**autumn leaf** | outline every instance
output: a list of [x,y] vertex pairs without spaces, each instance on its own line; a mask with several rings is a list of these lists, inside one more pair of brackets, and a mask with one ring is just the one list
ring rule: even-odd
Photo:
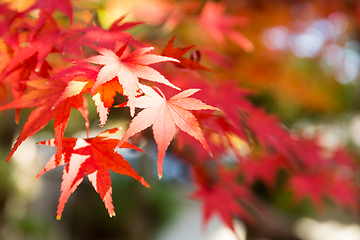
[[99,115],[100,122],[100,126],[104,126],[107,120],[109,110],[112,106],[114,102],[114,97],[115,97],[117,93],[122,94],[123,94],[123,89],[119,82],[115,77],[114,79],[105,83],[101,85],[97,88],[92,96],[92,98],[95,104],[97,111]]
[[271,147],[275,149],[280,153],[287,157],[291,158],[293,157],[289,152],[291,147],[289,147],[291,141],[290,134],[280,125],[279,121],[276,116],[266,114],[262,109],[253,108],[252,110],[248,112],[249,116],[244,122],[245,127],[249,129],[260,145],[265,149]]
[[222,2],[216,3],[211,1],[207,1],[202,10],[200,17],[200,23],[204,28],[219,45],[225,45],[225,39],[229,38],[241,47],[247,52],[252,52],[254,49],[254,45],[250,41],[237,31],[236,31],[235,27],[243,25],[247,23],[248,19],[240,17],[234,16],[229,16],[222,13],[225,11],[225,6]]
[[7,44],[14,50],[18,49],[19,47],[19,35],[16,29],[19,27],[26,28],[25,26],[27,25],[25,21],[21,18],[23,14],[18,12],[11,9],[9,3],[3,3],[1,4],[0,5],[0,17],[1,15],[0,24],[0,35],[3,41]]
[[355,184],[347,179],[335,179],[335,180],[329,190],[330,196],[334,202],[341,206],[350,207],[348,208],[356,210],[356,212],[359,212],[359,203],[358,205],[359,196],[358,191],[359,193],[359,186]]
[[198,62],[188,58],[184,58],[183,55],[187,53],[190,49],[194,47],[195,46],[182,47],[184,48],[179,47],[175,48],[173,47],[175,38],[175,36],[169,40],[162,53],[162,55],[169,57],[171,57],[179,60],[181,62],[179,63],[175,63],[177,66],[193,70],[202,70],[211,71],[211,70],[203,66]]
[[[35,178],[37,178],[44,173],[61,165],[65,165],[63,172],[61,187],[61,193],[57,210],[57,219],[60,221],[65,204],[70,196],[76,189],[78,185],[82,182],[86,173],[95,190],[100,196],[108,212],[110,217],[116,216],[112,202],[112,191],[110,174],[109,170],[113,171],[120,174],[129,176],[137,180],[146,187],[150,187],[148,183],[142,178],[120,154],[114,152],[114,148],[119,145],[119,139],[108,138],[119,129],[115,128],[103,132],[92,138],[62,138],[63,151],[60,163],[56,160],[55,153],[47,163],[44,168]],[[52,139],[38,143],[55,147],[57,139]],[[140,151],[142,150],[126,142],[120,145],[120,148],[129,148]]]
[[323,200],[331,184],[331,180],[328,173],[323,172],[320,173],[313,174],[305,173],[293,174],[289,182],[289,188],[294,190],[294,197],[296,202],[300,202],[303,199],[308,198],[314,205],[318,210],[323,210]]
[[46,58],[50,52],[56,51],[55,46],[58,42],[59,47],[61,44],[61,42],[64,35],[60,32],[58,28],[55,20],[50,16],[44,14],[46,21],[40,28],[32,32],[33,36],[27,44],[23,47],[16,50],[14,55],[10,62],[8,62],[7,66],[1,74],[0,79],[2,79],[18,68],[25,60],[30,58],[34,55],[36,55],[36,63],[35,72],[39,72]]
[[123,54],[128,44],[124,44],[116,53],[108,49],[102,48],[92,47],[102,55],[99,55],[90,57],[80,61],[84,61],[104,65],[101,69],[98,75],[95,83],[91,90],[91,94],[93,95],[96,89],[101,85],[111,80],[117,76],[119,83],[123,86],[124,93],[129,99],[129,103],[131,116],[134,116],[135,112],[135,100],[136,92],[138,89],[139,82],[138,78],[142,78],[147,80],[161,83],[179,90],[181,90],[171,83],[157,71],[147,65],[160,62],[169,61],[173,61],[178,62],[178,60],[172,58],[151,54],[144,54],[154,48],[152,47],[138,48],[126,57]]
[[237,215],[240,216],[247,215],[239,204],[238,204],[231,191],[226,190],[220,186],[215,186],[217,187],[209,188],[203,187],[198,189],[192,196],[193,198],[200,199],[204,202],[203,213],[203,219],[204,223],[207,223],[215,213],[219,214],[224,223],[233,230],[233,217]]
[[165,156],[165,152],[174,136],[176,131],[176,126],[196,139],[201,143],[211,156],[211,153],[197,121],[194,115],[188,110],[200,110],[204,109],[215,110],[219,110],[216,108],[205,104],[199,100],[194,98],[189,97],[201,89],[191,89],[185,90],[177,94],[168,100],[165,97],[159,89],[160,95],[152,88],[144,85],[140,85],[141,90],[146,94],[135,99],[134,106],[140,108],[144,108],[131,122],[129,127],[119,144],[120,145],[133,135],[153,125],[153,132],[155,141],[157,144],[158,152],[157,159],[158,175],[161,179],[163,172],[163,160]]
[[208,222],[214,214],[218,214],[223,221],[229,228],[234,229],[233,222],[234,217],[239,217],[250,223],[254,220],[252,215],[247,212],[241,204],[245,205],[255,213],[259,211],[259,204],[244,185],[238,183],[236,179],[236,175],[234,171],[225,170],[221,166],[217,166],[217,170],[212,177],[212,182],[205,182],[205,184],[198,182],[196,191],[190,197],[203,200],[203,221],[205,225]]
[[[94,66],[83,63],[84,65],[81,64],[67,68],[59,72],[54,78],[58,77],[62,77],[72,79],[68,84],[66,91],[58,101],[60,101],[67,97],[71,96],[71,94],[78,94],[80,90],[81,92],[85,92],[85,86],[90,90],[94,84],[97,75],[99,70],[97,66]],[[99,86],[91,96],[93,100],[99,115],[100,125],[104,126],[107,120],[109,110],[114,102],[114,98],[117,93],[123,94],[123,90],[117,78],[113,78],[113,79]]]
[[[86,82],[83,86],[83,88],[78,88],[78,92],[76,93],[70,90],[68,84],[59,79],[57,79],[49,83],[45,80],[32,80],[27,81],[27,85],[31,90],[20,98],[0,107],[0,111],[13,108],[29,108],[36,107],[31,113],[10,153],[8,156],[6,161],[8,161],[23,141],[45,127],[50,120],[54,117],[54,124],[55,136],[59,139],[58,144],[60,144],[69,118],[71,106],[79,111],[86,119],[86,115],[83,108],[83,100],[82,91],[86,91]],[[61,152],[61,145],[58,145],[58,156]]]
[[259,159],[248,159],[242,163],[241,171],[244,173],[245,182],[250,185],[252,185],[258,180],[262,180],[262,182],[268,186],[273,189],[275,188],[277,182],[277,178],[278,174],[281,169],[285,169],[286,165],[285,166],[285,161],[281,156],[277,155],[269,155],[271,154],[260,157]]
[[[41,78],[48,78],[50,77],[49,72],[51,69],[50,65],[45,60],[38,72],[35,71],[36,65],[36,60],[37,54],[34,54],[29,58],[23,61],[21,65],[18,65],[19,68],[10,73],[9,77],[8,77],[10,84],[12,95],[14,100],[17,100],[21,98],[25,92],[27,88],[26,80],[27,81],[28,81],[31,75],[35,72],[35,74],[39,76]],[[19,122],[20,114],[20,109],[15,109],[15,122],[17,123]]]
[[73,51],[77,47],[89,44],[95,44],[99,47],[106,48],[111,50],[115,50],[116,44],[121,43],[123,44],[129,42],[137,45],[138,46],[144,46],[135,40],[134,39],[131,34],[124,31],[128,29],[136,26],[144,22],[129,22],[121,23],[127,15],[122,15],[119,19],[115,20],[108,30],[101,27],[90,24],[88,27],[75,30],[73,30],[70,34],[71,37],[66,40],[70,43],[68,45],[69,48],[68,52]]
[[56,9],[60,10],[61,11],[67,15],[72,22],[73,9],[70,1],[71,0],[60,0],[62,1],[54,0],[36,0],[34,5],[30,7],[27,11],[31,11],[35,9],[39,9],[44,10],[50,15],[53,14]]
[[[7,4],[0,4],[0,15],[3,14],[5,18],[0,20],[0,37],[10,46],[6,46],[1,55],[7,55],[10,59],[2,63],[6,66],[0,70],[0,82],[5,82],[6,76],[9,81],[13,98],[13,99],[18,101],[25,92],[27,87],[26,82],[32,74],[34,74],[41,78],[50,78],[49,73],[52,68],[45,59],[46,55],[40,64],[38,64],[39,56],[41,59],[41,52],[36,46],[42,42],[43,44],[41,51],[47,51],[45,44],[49,38],[49,34],[55,32],[56,26],[51,25],[56,22],[49,20],[48,23],[51,27],[47,28],[47,24],[43,28],[35,30],[36,37],[31,40],[29,44],[21,48],[19,45],[19,40],[20,33],[25,32],[32,29],[31,24],[28,24],[26,20],[25,13],[15,13],[8,8]],[[15,122],[19,123],[20,109],[15,109]],[[46,36],[46,40],[40,36],[43,32]],[[19,33],[18,29],[23,29]]]

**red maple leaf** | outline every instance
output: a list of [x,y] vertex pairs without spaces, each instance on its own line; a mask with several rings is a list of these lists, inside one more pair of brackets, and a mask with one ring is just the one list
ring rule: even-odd
[[68,46],[67,52],[73,52],[77,47],[89,44],[95,44],[99,47],[106,48],[111,50],[115,50],[116,43],[121,43],[123,44],[129,42],[136,44],[138,46],[143,46],[142,44],[133,39],[132,35],[124,31],[143,23],[144,22],[131,22],[121,23],[126,16],[125,15],[114,21],[108,30],[101,27],[90,24],[90,26],[72,31],[68,32],[71,37],[68,40],[67,48]]
[[50,15],[52,15],[56,9],[60,10],[61,11],[67,15],[70,19],[72,21],[73,10],[70,0],[36,0],[35,4],[28,8],[27,11],[31,11],[35,9],[39,9],[44,10]]
[[108,49],[102,48],[92,47],[102,55],[93,56],[79,61],[84,61],[104,65],[101,69],[98,75],[95,83],[91,90],[92,95],[99,86],[111,80],[117,76],[120,84],[122,85],[124,94],[128,97],[129,101],[130,111],[131,116],[134,116],[135,112],[135,100],[136,92],[138,89],[139,82],[138,78],[142,78],[148,80],[165,84],[176,89],[181,90],[171,83],[162,75],[157,71],[146,65],[166,61],[173,61],[178,62],[178,60],[172,58],[151,54],[144,54],[154,48],[152,47],[138,48],[126,57],[123,54],[128,44],[124,44],[116,53]]
[[246,183],[251,185],[255,183],[256,180],[262,180],[264,184],[268,185],[271,188],[275,188],[277,181],[277,177],[280,170],[285,168],[286,164],[285,163],[285,159],[278,155],[266,155],[258,159],[248,159],[241,164],[241,170],[244,174]]
[[[25,12],[16,13],[7,8],[7,4],[2,4],[0,7],[0,13],[4,14],[4,19],[0,19],[0,36],[8,45],[4,53],[6,52],[10,59],[5,62],[5,68],[1,69],[0,82],[8,80],[10,85],[13,98],[15,100],[19,99],[26,91],[26,82],[32,74],[34,74],[42,78],[49,78],[49,71],[51,70],[51,66],[46,62],[45,57],[41,60],[42,62],[40,66],[37,62],[42,53],[37,49],[36,45],[40,44],[42,38],[39,33],[44,33],[48,37],[50,32],[53,32],[54,28],[52,27],[46,29],[47,25],[33,32],[37,36],[33,39],[29,41],[32,43],[21,48],[19,45],[19,34],[23,32],[29,32],[33,27],[28,23]],[[19,123],[20,109],[15,109],[15,122]],[[46,46],[45,45],[41,47],[43,52],[47,50]],[[47,24],[52,24],[55,22],[50,20]],[[19,29],[23,29],[20,32]],[[4,78],[10,76],[6,79]]]
[[247,52],[253,51],[254,45],[250,41],[237,31],[234,28],[238,26],[241,26],[247,23],[248,19],[240,17],[232,16],[227,16],[223,14],[225,7],[223,3],[216,3],[208,0],[204,6],[202,12],[200,16],[200,23],[209,33],[216,42],[220,45],[224,45],[226,37],[231,39],[241,47]]
[[[63,78],[74,79],[68,83],[68,94],[61,97],[69,96],[71,90],[76,94],[84,87],[84,84],[91,88],[94,83],[99,70],[98,66],[91,65],[84,63],[79,62],[78,65],[69,67],[61,71],[52,78],[62,77]],[[117,78],[113,78],[113,79],[99,86],[91,96],[93,100],[99,115],[100,125],[104,126],[107,120],[109,110],[112,106],[114,102],[114,98],[117,93],[123,94],[123,90]]]
[[24,64],[25,60],[30,58],[34,55],[37,55],[35,71],[38,72],[40,71],[43,63],[50,52],[58,51],[57,50],[54,45],[58,44],[58,47],[61,48],[62,42],[64,36],[62,32],[58,28],[55,20],[51,16],[44,14],[46,19],[45,23],[36,30],[32,29],[32,36],[27,44],[23,47],[16,50],[14,55],[10,62],[7,65],[7,66],[1,74],[0,77],[0,81],[6,76],[15,70],[19,68],[19,65]]
[[200,110],[204,109],[215,110],[219,110],[216,108],[208,105],[195,98],[191,98],[189,97],[201,89],[191,89],[185,90],[179,93],[167,100],[159,89],[160,95],[152,88],[144,85],[140,85],[141,90],[146,94],[135,99],[134,103],[135,107],[144,108],[131,122],[129,127],[119,144],[120,145],[133,135],[153,125],[153,132],[155,141],[158,149],[157,162],[159,179],[162,177],[163,168],[162,167],[166,149],[167,149],[176,132],[176,126],[196,139],[201,143],[211,156],[210,150],[202,133],[196,118],[189,110]]
[[20,13],[12,9],[11,8],[9,3],[4,3],[0,4],[0,36],[3,41],[7,44],[14,50],[20,49],[19,48],[19,34],[18,29],[29,29],[28,23],[24,17],[24,13]]
[[196,191],[190,196],[196,199],[200,199],[204,202],[203,209],[203,219],[205,224],[210,220],[213,214],[219,214],[221,218],[228,227],[234,230],[233,221],[234,217],[240,217],[248,222],[252,222],[254,219],[245,209],[244,204],[247,208],[251,208],[256,214],[260,209],[260,205],[248,190],[248,188],[237,181],[235,171],[227,170],[217,165],[217,171],[213,173],[212,180],[216,179],[216,182],[205,182],[205,184],[198,182],[199,184]]
[[[18,65],[19,69],[15,69],[14,71],[10,73],[9,77],[8,77],[11,89],[12,95],[14,100],[20,99],[21,97],[25,92],[27,88],[26,82],[30,78],[32,73],[36,73],[35,75],[39,76],[41,78],[50,78],[49,71],[51,70],[51,66],[45,60],[38,72],[35,72],[37,54],[34,54],[29,58],[23,61],[21,65]],[[15,109],[15,122],[17,123],[19,122],[20,114],[20,109]]]
[[[14,108],[27,108],[36,107],[31,113],[21,132],[6,161],[8,161],[23,141],[45,127],[50,120],[54,117],[54,129],[56,138],[59,139],[58,144],[60,144],[69,118],[71,106],[79,111],[87,121],[87,117],[83,108],[83,98],[82,93],[87,91],[88,87],[87,83],[82,83],[82,88],[77,87],[76,91],[71,89],[73,85],[65,83],[59,78],[47,84],[47,80],[31,80],[27,81],[27,85],[31,90],[20,98],[13,101],[1,107],[0,106],[0,111],[2,110]],[[61,153],[61,145],[58,145],[58,157]]]
[[328,174],[321,172],[322,173],[311,174],[307,173],[303,173],[293,174],[289,182],[289,186],[294,192],[295,196],[295,200],[298,202],[303,199],[306,198],[310,199],[316,208],[322,211],[323,207],[323,199],[325,196],[331,183],[331,179],[330,179]]
[[[310,148],[306,144],[305,146],[299,145],[297,151],[300,151],[301,146],[303,149],[303,158],[308,157],[305,159],[300,159],[304,167],[302,173],[292,173],[289,183],[289,187],[294,191],[295,200],[298,201],[305,198],[309,198],[318,209],[323,210],[323,201],[325,197],[329,197],[338,205],[349,207],[355,210],[359,210],[359,197],[358,193],[359,189],[355,182],[355,178],[354,169],[352,169],[352,159],[347,156],[345,152],[342,153],[340,149],[336,151],[333,157],[327,158],[321,158],[316,151],[315,145]],[[305,139],[303,142],[308,144]]]
[[[61,165],[65,165],[63,172],[61,187],[61,193],[57,210],[57,220],[61,219],[62,214],[65,204],[70,196],[76,189],[78,185],[82,182],[86,173],[95,190],[100,196],[105,205],[110,217],[115,216],[114,207],[112,203],[112,191],[110,174],[109,169],[117,173],[130,176],[137,180],[146,187],[150,187],[148,183],[142,178],[120,154],[114,152],[114,148],[119,145],[119,139],[108,138],[119,129],[115,128],[103,132],[92,138],[62,138],[62,144],[63,150],[60,163],[56,158],[55,153],[47,163],[44,168],[35,178],[39,177],[44,173]],[[57,139],[52,139],[38,143],[55,147]],[[120,145],[121,148],[131,148],[142,152],[142,150],[126,142]]]
[[276,116],[266,114],[262,109],[253,108],[251,111],[247,112],[249,116],[245,119],[244,123],[245,127],[249,129],[252,132],[253,136],[264,149],[273,148],[277,150],[280,153],[286,156],[286,157],[293,158],[293,155],[290,154],[289,151],[290,134],[281,126],[279,121]]
[[175,48],[173,47],[175,38],[175,36],[169,40],[162,53],[162,55],[174,58],[179,60],[181,62],[179,63],[175,63],[175,65],[181,67],[193,70],[204,70],[211,71],[211,70],[203,66],[198,62],[188,58],[184,58],[183,55],[185,55],[190,49],[194,47],[195,46],[179,47]]
[[[232,192],[224,188],[221,185],[217,185],[211,188],[202,187],[197,190],[192,196],[194,198],[200,199],[204,202],[203,211],[203,218],[204,224],[208,222],[215,213],[219,214],[224,223],[233,230],[233,218],[236,216],[244,217],[244,216],[248,217],[247,214],[237,201],[236,198]],[[244,196],[240,193],[238,197],[243,198]],[[244,193],[247,191],[243,188]]]
[[335,179],[335,180],[329,190],[330,196],[333,200],[336,203],[341,206],[345,206],[355,210],[358,214],[360,209],[359,207],[359,203],[360,199],[358,192],[359,192],[359,186],[353,182],[352,182],[347,179]]

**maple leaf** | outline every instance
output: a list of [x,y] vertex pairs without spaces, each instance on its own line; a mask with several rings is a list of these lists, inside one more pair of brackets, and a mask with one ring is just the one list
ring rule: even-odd
[[333,200],[333,201],[339,205],[343,206],[347,206],[351,209],[357,210],[357,213],[360,209],[359,208],[359,198],[358,191],[359,193],[359,188],[355,183],[347,181],[347,179],[335,179],[334,183],[332,185],[329,190],[330,196]]
[[[65,165],[63,172],[61,187],[61,193],[57,210],[57,219],[60,221],[65,204],[70,196],[76,189],[78,185],[82,182],[86,173],[95,190],[100,196],[108,212],[110,217],[115,216],[114,207],[112,203],[112,191],[110,174],[109,169],[117,173],[130,176],[137,180],[146,187],[150,187],[148,183],[142,178],[120,154],[114,152],[114,148],[118,145],[120,139],[108,138],[114,133],[120,129],[114,128],[103,132],[92,138],[62,138],[63,151],[61,161],[56,160],[55,153],[46,164],[44,168],[35,178],[37,178],[44,173],[61,165]],[[52,139],[38,143],[55,147],[57,139]],[[126,142],[120,145],[120,148],[129,148],[140,151],[142,150]]]
[[35,9],[38,9],[45,10],[49,15],[53,14],[56,9],[60,10],[61,11],[67,15],[72,22],[73,9],[70,1],[71,0],[36,0],[35,4],[28,8],[27,11],[31,11]]
[[243,122],[243,116],[241,116],[240,112],[249,111],[253,111],[254,107],[250,101],[245,97],[254,93],[250,90],[244,89],[239,87],[235,81],[231,80],[224,79],[220,79],[219,81],[210,83],[206,78],[197,76],[191,72],[183,72],[175,76],[169,77],[170,81],[181,88],[191,88],[202,89],[202,91],[198,93],[198,98],[208,103],[208,104],[219,108],[228,122],[233,125],[232,128],[233,131],[237,131],[239,136],[243,136],[243,126],[239,125],[239,123]]
[[[25,92],[27,88],[26,81],[30,78],[32,73],[35,71],[36,65],[36,60],[37,54],[33,54],[30,58],[24,60],[21,65],[18,65],[19,69],[15,69],[14,71],[10,73],[9,77],[10,81],[9,80],[12,94],[14,100],[20,99],[21,97]],[[50,65],[45,60],[40,69],[40,71],[34,73],[40,77],[43,78],[50,78],[49,72],[51,69]],[[20,109],[15,109],[15,122],[18,123],[19,121],[20,113]]]
[[[231,147],[234,153],[238,152],[238,146],[232,144],[232,140],[228,137],[237,135],[240,138],[246,141],[248,138],[243,126],[244,118],[241,113],[245,111],[250,111],[254,108],[250,101],[245,98],[245,96],[251,93],[249,90],[241,89],[236,85],[234,81],[222,80],[217,82],[209,83],[206,79],[194,76],[193,72],[184,72],[174,77],[168,79],[181,88],[189,87],[190,88],[203,89],[197,94],[198,98],[210,105],[217,107],[221,110],[221,114],[214,115],[207,113],[197,113],[196,116],[201,123],[202,129],[205,130],[205,137],[212,139],[214,135],[219,136],[215,138],[222,139],[218,142],[209,140],[208,142],[211,146],[212,152],[215,156],[224,154],[225,149]],[[183,140],[182,142],[196,150],[196,155],[198,160],[201,159],[206,160],[208,156],[201,146],[194,144],[192,139],[182,132],[180,132],[178,136],[177,140]],[[180,141],[179,148],[182,148]]]
[[209,33],[216,42],[220,45],[224,45],[225,41],[225,36],[231,39],[241,47],[247,52],[252,52],[255,46],[246,38],[235,30],[234,27],[243,25],[247,23],[247,19],[240,17],[222,15],[225,9],[224,3],[216,3],[211,1],[207,1],[202,10],[200,17],[200,23]]
[[25,60],[31,58],[36,53],[37,59],[35,72],[39,72],[45,60],[49,53],[56,50],[54,47],[56,43],[58,43],[62,41],[63,34],[59,30],[54,19],[46,14],[43,15],[47,18],[45,24],[35,31],[32,31],[34,35],[26,46],[18,49],[11,60],[7,65],[7,66],[0,76],[0,81],[6,76],[18,68]]
[[[63,96],[57,101],[62,101],[65,97],[69,97],[71,93],[78,94],[80,90],[84,93],[84,88],[86,84],[86,87],[91,89],[95,81],[97,75],[99,71],[98,67],[84,63],[79,62],[78,65],[69,67],[61,71],[55,75],[52,79],[59,77],[72,79],[68,84],[67,93],[64,92]],[[117,78],[113,78],[113,79],[99,86],[91,96],[93,100],[99,115],[100,125],[104,126],[107,120],[109,110],[114,102],[114,98],[117,93],[123,94],[123,90]]]
[[[78,88],[77,94],[70,90],[67,84],[60,79],[57,79],[49,83],[45,80],[31,80],[27,81],[27,85],[32,89],[30,91],[19,98],[1,107],[0,106],[0,111],[2,110],[14,108],[27,108],[36,107],[31,113],[21,132],[9,154],[6,161],[8,161],[23,141],[45,127],[50,120],[54,117],[54,124],[55,136],[59,139],[58,144],[60,144],[69,118],[71,106],[79,111],[87,121],[87,117],[83,108],[83,101],[82,92],[86,90],[86,84],[83,85],[83,88]],[[61,145],[58,145],[58,157],[61,153]]]
[[239,216],[243,217],[247,215],[244,209],[242,209],[236,199],[235,200],[232,192],[225,189],[221,186],[215,186],[211,188],[202,187],[198,189],[192,196],[193,198],[200,199],[204,202],[203,211],[203,220],[206,224],[211,218],[214,213],[218,213],[225,224],[233,230],[233,219],[235,216]]
[[275,149],[280,153],[290,158],[293,158],[293,156],[290,152],[289,145],[291,141],[289,133],[283,128],[281,126],[276,116],[268,115],[261,109],[254,108],[248,112],[249,116],[244,122],[245,127],[246,127],[253,133],[253,137],[255,137],[261,146],[265,149],[269,147],[273,147]]
[[151,54],[144,54],[154,48],[152,47],[146,47],[137,49],[127,56],[124,56],[123,54],[128,44],[124,44],[115,54],[113,51],[104,48],[92,47],[102,55],[93,56],[79,61],[84,61],[104,65],[101,69],[98,75],[95,83],[91,90],[92,95],[99,86],[111,80],[117,76],[120,84],[122,85],[124,94],[129,98],[130,113],[133,117],[135,113],[135,100],[136,92],[138,89],[139,82],[138,78],[142,78],[151,81],[162,83],[173,88],[180,90],[180,89],[171,83],[162,75],[157,71],[147,66],[147,65],[160,62],[171,61],[180,62],[177,60],[172,58]]
[[195,98],[191,98],[189,97],[201,89],[191,89],[185,90],[179,93],[167,100],[159,89],[160,95],[152,88],[145,85],[140,85],[140,89],[145,93],[145,96],[141,96],[135,99],[134,103],[135,107],[144,108],[131,122],[129,127],[119,144],[120,145],[133,135],[153,125],[153,132],[155,141],[157,144],[158,152],[157,159],[158,175],[161,179],[163,170],[162,166],[165,155],[165,152],[174,136],[176,131],[176,126],[196,139],[201,143],[211,156],[211,153],[197,121],[195,116],[188,110],[200,110],[204,109],[213,110],[220,110],[208,105]]
[[[233,221],[233,217],[240,217],[246,221],[251,223],[254,219],[245,209],[242,205],[243,203],[247,208],[251,208],[254,212],[259,212],[259,204],[244,185],[238,183],[236,179],[236,171],[230,171],[225,169],[218,165],[216,172],[211,174],[212,182],[205,182],[205,184],[198,182],[197,190],[190,196],[193,198],[200,199],[204,202],[203,207],[203,220],[205,225],[210,220],[212,215],[216,213],[219,214],[224,223],[230,228],[234,230]],[[216,179],[214,183],[214,179]]]
[[114,97],[115,97],[117,93],[122,94],[123,94],[123,89],[116,78],[112,79],[114,80],[109,81],[104,84],[100,85],[95,91],[92,97],[96,106],[97,111],[99,115],[100,122],[100,126],[104,126],[107,120],[108,113],[114,102]]
[[180,47],[175,48],[173,47],[175,38],[175,36],[169,40],[162,53],[162,55],[174,58],[179,60],[181,62],[179,63],[175,63],[175,65],[189,69],[194,70],[202,70],[211,71],[211,70],[203,66],[196,61],[192,60],[193,59],[184,58],[183,55],[187,53],[190,49],[194,47],[195,46],[190,46],[182,48]]
[[307,138],[298,136],[298,139],[291,139],[283,143],[284,147],[288,149],[291,153],[293,159],[297,160],[300,164],[308,170],[319,170],[324,167],[328,165],[330,161],[325,156],[324,158],[325,153],[323,148],[317,143],[316,138]]
[[[351,207],[351,209],[358,210],[359,203],[358,192],[359,190],[354,181],[353,169],[351,168],[352,160],[347,154],[340,149],[335,152],[334,158],[326,158],[319,156],[320,152],[319,146],[307,140],[303,140],[297,143],[296,150],[300,156],[296,156],[301,160],[306,172],[302,173],[296,173],[292,174],[289,183],[289,187],[297,190],[293,192],[295,199],[298,203],[302,198],[307,198],[311,200],[315,207],[323,211],[323,201],[324,197],[329,197],[336,203],[339,205]],[[300,155],[300,149],[304,150],[302,151],[303,156]]]
[[[96,26],[92,24],[88,27],[72,31],[70,34],[72,37],[68,39],[68,43],[67,45],[69,48],[68,52],[72,52],[74,48],[85,45],[90,44],[95,44],[99,47],[106,48],[111,50],[115,50],[116,43],[121,43],[123,44],[129,42],[133,43],[139,46],[144,46],[135,40],[134,39],[131,34],[124,31],[128,29],[136,26],[144,22],[128,22],[120,24],[127,15],[122,15],[119,19],[115,20],[108,30],[105,29],[99,26]],[[78,36],[79,32],[82,35]]]
[[264,184],[266,184],[273,189],[275,188],[277,179],[277,175],[280,170],[285,168],[285,161],[282,157],[278,155],[273,155],[275,156],[270,155],[268,156],[266,155],[258,159],[249,159],[243,162],[241,171],[244,173],[246,183],[250,184],[254,184],[256,180],[262,180]]
[[10,8],[9,3],[4,3],[0,4],[0,36],[3,41],[10,46],[13,50],[17,50],[19,47],[19,36],[17,28],[18,29],[28,29],[29,27],[23,17],[24,14],[13,10]]
[[323,207],[323,200],[328,190],[331,183],[331,179],[329,178],[329,174],[325,173],[326,172],[316,173],[317,174],[311,173],[312,174],[306,173],[301,173],[293,174],[290,179],[289,184],[290,189],[295,190],[294,192],[295,196],[295,200],[298,202],[303,199],[306,198],[310,199],[316,208],[322,211]]

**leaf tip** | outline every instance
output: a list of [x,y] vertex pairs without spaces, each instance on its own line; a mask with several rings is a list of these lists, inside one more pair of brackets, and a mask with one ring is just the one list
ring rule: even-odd
[[113,213],[109,214],[110,218],[115,217],[115,216],[116,215],[114,211]]
[[57,220],[61,220],[61,215],[57,215],[56,218]]
[[114,148],[114,152],[117,152],[120,147],[119,144]]
[[151,188],[149,184],[144,180],[142,180],[141,184],[142,182],[142,186],[143,185],[147,188]]
[[158,175],[160,181],[163,175],[162,174],[162,173],[159,173]]

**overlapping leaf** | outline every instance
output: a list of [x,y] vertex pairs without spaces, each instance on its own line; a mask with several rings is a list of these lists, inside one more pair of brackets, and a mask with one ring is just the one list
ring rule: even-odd
[[50,52],[55,51],[54,47],[57,43],[61,42],[63,35],[58,28],[56,23],[54,19],[50,16],[44,14],[46,21],[40,28],[33,32],[33,36],[27,44],[23,47],[18,49],[15,53],[12,59],[8,64],[4,72],[1,73],[0,80],[18,68],[19,65],[23,63],[23,61],[30,58],[36,53],[36,64],[35,71],[39,72],[46,58]]
[[[52,156],[43,169],[36,177],[40,176],[44,173],[61,165],[65,165],[63,172],[61,187],[61,194],[59,199],[59,203],[57,211],[57,219],[61,219],[62,214],[65,204],[70,196],[76,189],[83,180],[86,173],[95,190],[100,196],[105,205],[110,217],[115,216],[114,207],[112,203],[112,191],[110,174],[109,170],[123,175],[127,175],[137,180],[144,186],[149,187],[149,185],[131,166],[120,154],[114,152],[114,148],[119,145],[119,139],[108,138],[119,129],[115,128],[103,132],[92,138],[62,138],[62,146],[64,150],[61,156],[61,161],[56,160],[55,154]],[[40,144],[56,147],[58,139],[51,139],[46,141],[40,142]],[[120,148],[129,148],[142,151],[136,147],[126,142],[120,145]]]
[[162,55],[174,58],[179,60],[181,62],[179,63],[174,63],[178,66],[189,69],[194,70],[204,70],[211,71],[211,70],[203,66],[198,62],[193,60],[193,59],[183,57],[190,49],[194,47],[195,46],[182,47],[184,48],[179,47],[175,48],[173,47],[175,38],[175,36],[169,40],[162,53]]
[[119,144],[120,145],[133,135],[153,125],[153,132],[155,141],[158,149],[157,162],[159,179],[162,177],[163,169],[162,167],[166,149],[167,149],[176,132],[176,126],[196,139],[203,145],[206,150],[210,153],[208,146],[195,117],[189,110],[200,110],[204,109],[215,110],[219,110],[216,108],[208,105],[195,98],[191,98],[189,97],[201,89],[191,89],[185,90],[172,97],[168,101],[163,95],[159,95],[153,88],[144,85],[140,85],[141,90],[146,94],[135,99],[134,106],[140,108],[144,108],[132,121],[127,131],[121,140]]
[[216,42],[220,45],[224,45],[226,37],[232,40],[236,43],[246,51],[249,52],[253,51],[254,47],[253,43],[250,41],[240,33],[235,30],[235,27],[243,25],[247,23],[248,19],[235,16],[230,16],[223,13],[225,10],[225,5],[222,3],[216,3],[212,1],[208,1],[204,6],[202,12],[200,16],[200,21],[201,25],[205,28]]
[[44,10],[49,14],[53,14],[56,9],[60,10],[61,11],[67,15],[70,19],[72,22],[73,14],[73,10],[70,0],[60,0],[62,1],[54,0],[36,0],[34,5],[29,8],[28,11],[31,11],[35,9],[39,9]]
[[121,23],[127,15],[123,15],[119,19],[115,20],[108,30],[101,27],[91,24],[88,27],[75,30],[71,33],[71,37],[68,39],[69,43],[68,45],[69,51],[74,51],[77,47],[89,44],[95,44],[99,47],[109,49],[114,51],[117,43],[123,44],[128,42],[133,43],[139,46],[142,46],[142,44],[133,39],[132,35],[124,31],[143,23],[141,22],[129,22]]
[[109,81],[104,84],[100,85],[95,91],[92,96],[92,98],[96,106],[97,111],[99,115],[100,122],[100,126],[104,126],[107,120],[108,116],[109,110],[112,106],[114,102],[114,97],[115,97],[117,93],[122,94],[123,94],[123,89],[118,80],[114,78],[113,80]]
[[198,185],[197,190],[192,195],[193,198],[200,199],[204,202],[203,209],[203,220],[205,224],[210,220],[213,215],[218,214],[226,225],[230,228],[234,230],[233,221],[234,217],[240,217],[248,222],[254,221],[253,216],[243,209],[242,203],[255,212],[259,211],[258,203],[245,186],[236,181],[236,172],[224,169],[220,166],[217,166],[217,170],[213,172],[211,177],[213,178],[212,182],[207,181],[203,182],[201,178],[199,183],[198,177],[199,169],[195,168]]
[[61,141],[69,118],[71,106],[76,109],[86,118],[87,117],[83,108],[83,99],[82,92],[86,90],[86,82],[82,88],[77,88],[77,93],[68,89],[72,87],[59,78],[47,84],[47,80],[35,80],[27,81],[27,85],[32,89],[20,98],[0,107],[0,111],[2,110],[14,108],[29,108],[36,107],[31,113],[21,132],[6,161],[8,161],[23,141],[45,127],[50,120],[54,117],[54,125],[55,135],[58,140],[58,157],[61,153]]
[[155,63],[167,61],[173,61],[178,62],[178,60],[172,58],[151,54],[145,54],[149,51],[153,49],[152,47],[140,48],[137,49],[127,56],[124,56],[124,52],[128,44],[125,44],[115,53],[109,49],[93,47],[102,55],[93,56],[83,60],[89,62],[104,65],[101,69],[98,75],[95,83],[91,90],[92,95],[99,86],[111,80],[117,76],[119,83],[123,86],[124,94],[129,98],[129,103],[131,116],[134,116],[135,112],[135,98],[139,83],[139,78],[161,83],[179,90],[181,90],[171,83],[157,71],[147,65]]

